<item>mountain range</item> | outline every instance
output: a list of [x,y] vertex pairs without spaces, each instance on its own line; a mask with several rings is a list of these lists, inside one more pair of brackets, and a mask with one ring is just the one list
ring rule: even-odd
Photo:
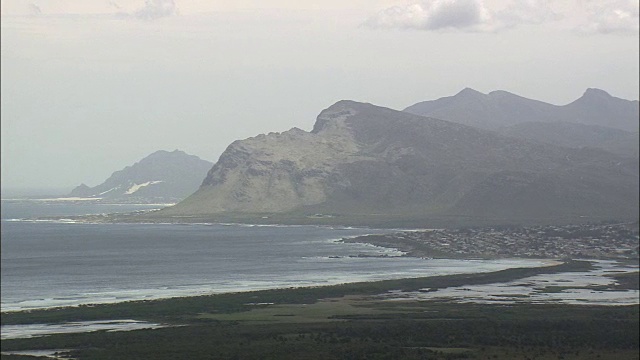
[[[322,111],[310,133],[296,128],[282,133],[271,133],[233,142],[211,169],[196,192],[175,206],[156,212],[153,216],[176,218],[208,218],[295,219],[299,222],[330,218],[332,222],[348,222],[381,223],[375,219],[413,223],[440,218],[498,223],[589,221],[615,218],[638,219],[638,160],[632,156],[621,156],[593,147],[570,148],[495,132],[496,128],[536,121],[568,122],[567,118],[537,118],[534,114],[553,114],[557,107],[498,91],[485,96],[467,88],[454,97],[427,102],[434,115],[444,115],[444,108],[461,117],[451,121],[413,114],[426,106],[415,106],[402,111],[351,101],[341,101]],[[590,101],[601,101],[601,91],[588,90],[575,107],[587,110]],[[611,113],[625,115],[634,103],[613,99]],[[488,98],[487,111],[474,113],[471,105]],[[629,119],[609,118],[610,123],[630,128]],[[467,107],[451,105],[457,98],[466,99]],[[502,108],[503,115],[491,118],[491,111]],[[499,107],[496,103],[503,103],[512,98],[509,106]],[[579,118],[589,127],[590,119]],[[460,124],[474,121],[474,126]]]
[[456,95],[428,101],[419,102],[404,109],[404,111],[418,115],[432,117],[486,129],[499,130],[505,127],[530,122],[559,122],[602,126],[637,133],[639,124],[639,104],[638,100],[631,101],[614,97],[603,90],[591,88],[587,89],[581,97],[571,103],[560,106],[526,98],[504,91],[495,91],[485,94],[469,88],[465,88]]
[[624,156],[638,157],[640,136],[638,132],[639,114],[638,102],[617,98],[600,89],[587,89],[581,97],[567,105],[559,106],[525,98],[505,91],[494,91],[486,95],[467,87],[456,95],[435,100],[421,102],[408,107],[404,111],[424,116],[429,116],[477,127],[497,131],[503,134],[561,146],[577,148],[588,147],[600,148]]
[[115,172],[101,184],[93,187],[83,184],[73,189],[69,196],[76,197],[95,198],[105,202],[130,203],[170,203],[180,201],[197,190],[206,174],[213,164],[196,156],[187,154],[179,149],[171,152],[161,150],[153,153],[132,165]]

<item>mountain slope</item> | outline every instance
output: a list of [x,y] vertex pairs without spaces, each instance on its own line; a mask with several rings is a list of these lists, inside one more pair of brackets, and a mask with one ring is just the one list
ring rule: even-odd
[[580,98],[566,105],[559,106],[525,98],[505,91],[494,91],[488,94],[484,94],[471,89],[465,89],[456,95],[435,100],[421,102],[408,107],[404,111],[418,115],[433,117],[477,127],[496,130],[502,127],[528,122],[567,122],[615,128],[633,133],[638,131],[639,115],[638,101],[631,101],[613,97],[603,90],[595,89],[587,89]]
[[629,156],[637,158],[639,154],[639,136],[638,132],[633,133],[617,129],[595,125],[589,125],[565,122],[526,122],[507,127],[499,130],[503,134],[572,148],[595,147],[623,156]]
[[187,154],[178,150],[171,152],[162,150],[153,153],[131,166],[115,172],[101,184],[92,188],[83,184],[77,187],[71,192],[70,196],[89,197],[99,198],[104,201],[117,202],[173,202],[181,200],[197,190],[207,172],[212,167],[213,163],[201,159],[196,156]]
[[286,132],[263,135],[232,143],[209,172],[198,191],[177,205],[159,212],[158,216],[212,216],[222,214],[288,214],[292,216],[304,216],[320,213],[335,216],[388,216],[422,218],[437,216],[478,217],[504,222],[564,217],[625,218],[638,216],[638,164],[597,149],[570,149],[523,140],[459,124],[351,101],[341,101],[320,113],[311,133],[293,128]]

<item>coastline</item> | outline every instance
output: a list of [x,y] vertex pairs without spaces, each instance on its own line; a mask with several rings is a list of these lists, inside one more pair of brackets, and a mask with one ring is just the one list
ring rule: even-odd
[[510,268],[492,272],[470,273],[371,281],[302,287],[278,288],[224,293],[130,301],[101,304],[91,304],[68,307],[61,307],[20,311],[2,312],[1,323],[7,325],[37,323],[45,320],[50,323],[72,320],[108,320],[129,318],[139,320],[156,320],[177,314],[191,313],[195,314],[212,310],[219,306],[228,307],[228,311],[242,311],[252,304],[259,303],[312,303],[320,299],[349,296],[371,296],[385,293],[392,290],[415,291],[425,288],[436,288],[502,282],[542,274],[591,270],[594,266],[588,261],[569,260],[556,265],[533,267]]
[[[471,261],[475,260],[482,261],[535,261],[546,267],[563,264],[561,263],[569,258],[521,257],[506,254],[502,256],[480,256],[476,254],[435,251],[433,248],[414,239],[407,238],[405,233],[412,233],[416,234],[426,232],[441,231],[442,229],[437,230],[423,229],[393,229],[394,233],[386,234],[375,234],[355,235],[330,239],[328,241],[347,244],[354,243],[366,244],[386,250],[376,254],[360,255],[356,256],[350,255],[346,257],[378,257],[382,258],[401,257],[410,257],[415,259],[454,260]],[[134,297],[105,294],[106,297],[113,297],[113,300],[100,300],[82,301],[77,304],[67,304],[63,302],[50,306],[35,306],[30,309],[59,308],[67,306],[85,306],[89,304],[113,304],[127,301],[154,300],[226,293],[234,293],[238,291],[254,291],[285,288],[296,286],[330,286],[361,281],[374,282],[379,280],[379,275],[373,275],[371,279],[365,280],[356,277],[350,281],[343,280],[330,282],[322,284],[311,284],[302,282],[297,284],[290,283],[245,286],[241,284],[237,285],[235,290],[230,288],[220,291],[218,287],[206,284],[192,288],[169,288],[164,290],[152,289],[145,293]],[[193,225],[220,225],[258,227],[298,227],[302,225],[245,224],[204,224],[192,224]],[[14,308],[8,309],[4,308],[3,313],[25,310],[29,309]],[[340,255],[333,258],[328,256],[327,260],[340,261]],[[395,278],[395,280],[412,275],[404,274]],[[311,225],[315,227],[327,227],[322,225]]]
[[[440,252],[434,252],[429,247],[423,246],[419,243],[415,241],[409,241],[398,236],[398,234],[394,235],[366,235],[342,239],[343,242],[348,243],[364,243],[386,248],[392,248],[402,252],[407,256],[419,258],[440,258],[444,259],[449,258],[457,258],[474,259],[472,258],[458,255],[452,253],[448,254]],[[486,260],[491,258],[482,258]]]
[[[399,259],[408,254],[398,252],[395,247],[384,247],[374,244],[369,244],[377,249],[364,247],[361,251],[359,246],[351,247],[357,250],[346,250],[343,256],[328,256],[333,254],[340,255],[341,252],[329,253],[326,258],[310,261],[318,261],[322,263],[340,265],[350,263],[357,265],[370,262],[366,258],[381,258],[385,264],[407,263],[411,271],[399,273],[397,269],[388,274],[376,267],[376,271],[364,273],[348,273],[333,275],[329,278],[323,278],[319,281],[314,278],[307,279],[294,275],[299,280],[291,281],[291,276],[273,282],[251,281],[247,278],[241,282],[225,280],[218,282],[205,282],[183,286],[174,286],[175,284],[165,283],[162,288],[139,289],[135,292],[123,291],[95,292],[89,299],[70,293],[71,300],[67,301],[66,297],[42,295],[42,301],[28,301],[23,304],[19,304],[3,307],[3,313],[27,310],[36,310],[46,308],[61,308],[67,306],[82,306],[102,304],[111,304],[129,301],[152,300],[226,293],[234,293],[240,291],[250,291],[309,286],[327,286],[358,282],[373,282],[383,279],[397,279],[424,276],[432,273],[429,268],[443,265],[442,261],[436,261],[432,265],[416,256],[408,256],[413,259]],[[443,264],[449,267],[444,273],[462,273],[485,272],[514,267],[539,266],[539,259],[525,259],[522,263],[498,262],[483,262],[469,263],[457,260],[452,263]],[[364,229],[364,231],[351,232],[359,235],[345,236],[338,232],[321,242],[342,243],[344,239],[359,237],[363,232],[370,234],[376,231],[372,229]],[[252,225],[260,227],[264,226],[269,227],[278,226],[299,228],[295,225]],[[424,270],[416,270],[420,262],[426,264]],[[199,231],[211,232],[208,228],[202,227]],[[308,233],[310,230],[297,230],[301,233]],[[160,227],[158,231],[163,231],[164,227]],[[339,249],[345,245],[337,245]],[[134,226],[138,224],[125,224]],[[323,228],[325,226],[312,226]],[[252,226],[244,224],[240,226]]]
[[[57,333],[38,337],[2,339],[3,355],[27,353],[36,349],[38,355],[59,354],[66,358],[85,359],[106,358],[135,359],[141,357],[159,359],[192,358],[210,358],[211,354],[218,354],[222,358],[263,359],[266,348],[277,359],[344,359],[329,355],[358,353],[362,359],[378,357],[420,359],[482,358],[513,359],[513,353],[557,358],[558,354],[569,360],[582,359],[581,355],[589,352],[593,359],[636,358],[638,353],[638,305],[605,306],[552,303],[481,304],[409,299],[389,301],[379,295],[401,292],[419,292],[424,288],[429,294],[443,289],[513,281],[537,275],[590,271],[594,265],[585,261],[567,261],[557,265],[528,268],[515,268],[489,273],[449,275],[301,288],[280,289],[55,309],[2,314],[2,323],[29,331],[31,324],[90,325],[73,333]],[[129,331],[92,331],[91,323],[134,322],[146,328]],[[521,339],[531,339],[532,333],[536,340],[523,347]],[[459,334],[472,334],[471,341],[459,338]],[[556,343],[559,338],[568,345],[558,348]]]

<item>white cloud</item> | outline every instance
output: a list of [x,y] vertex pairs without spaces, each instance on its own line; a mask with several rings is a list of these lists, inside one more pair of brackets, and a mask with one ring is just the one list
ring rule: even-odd
[[507,6],[500,10],[490,9],[483,0],[429,0],[405,5],[392,7],[383,10],[367,20],[365,24],[372,27],[381,28],[405,28],[432,31],[433,30],[459,30],[475,32],[491,32],[513,27],[524,24],[538,24],[559,19],[560,15],[554,12],[549,5],[548,1],[542,0],[525,0],[511,1]]
[[0,0],[2,7],[2,17],[23,16],[62,17],[68,16],[92,18],[101,17],[114,17],[126,19],[153,20],[178,15],[178,11],[177,0],[45,0],[33,0],[29,2],[22,0]]
[[426,1],[405,5],[394,6],[383,10],[367,20],[366,25],[373,27],[388,28],[409,28],[427,30],[450,29],[474,29],[480,27],[490,22],[490,15],[481,0],[435,0],[433,1]]
[[563,17],[554,11],[547,0],[521,0],[512,2],[503,10],[497,11],[495,17],[499,22],[501,27],[509,28],[524,24],[539,24],[559,20]]
[[109,0],[108,3],[110,6],[118,10],[122,10],[122,7],[117,4],[114,0]]
[[581,0],[580,4],[586,12],[586,21],[578,26],[578,30],[587,33],[620,34],[636,34],[640,31],[639,20],[640,22],[639,10],[640,6],[638,0]]
[[374,28],[394,28],[433,31],[495,32],[523,25],[537,25],[555,22],[559,24],[559,28],[591,34],[638,34],[640,30],[639,21],[639,2],[635,0],[577,0],[561,2],[553,2],[549,0],[506,0],[502,1],[486,0],[413,0],[413,2],[387,8],[370,17],[364,24]]
[[40,15],[42,14],[42,10],[41,9],[37,4],[33,3],[29,3],[28,6],[29,11],[31,15]]

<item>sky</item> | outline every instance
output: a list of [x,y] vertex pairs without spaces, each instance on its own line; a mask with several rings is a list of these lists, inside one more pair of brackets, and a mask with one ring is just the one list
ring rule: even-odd
[[52,188],[68,191],[81,183],[94,187],[119,170],[156,151],[178,149],[214,162],[231,142],[264,133],[285,131],[293,127],[311,130],[319,112],[342,99],[361,101],[400,110],[417,102],[453,95],[467,86],[485,93],[501,89],[532,99],[562,105],[577,99],[588,88],[600,88],[619,98],[634,100],[639,98],[639,6],[636,0],[342,0],[306,1],[282,0],[214,0],[1,0],[1,189]]

